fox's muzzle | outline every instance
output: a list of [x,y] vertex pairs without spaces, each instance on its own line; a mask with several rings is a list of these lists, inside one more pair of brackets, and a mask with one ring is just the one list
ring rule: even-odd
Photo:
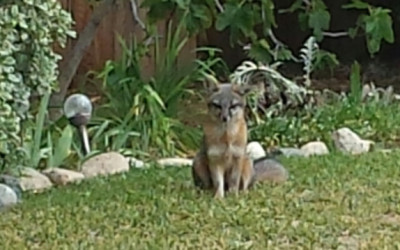
[[221,112],[221,113],[220,117],[223,122],[229,122],[229,121],[231,117],[230,111],[229,109],[225,109],[224,111],[224,108]]

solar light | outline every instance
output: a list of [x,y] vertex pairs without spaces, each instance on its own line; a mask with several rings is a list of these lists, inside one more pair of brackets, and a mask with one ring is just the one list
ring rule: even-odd
[[80,94],[72,94],[65,100],[63,110],[64,110],[64,114],[71,124],[79,130],[81,138],[85,153],[86,154],[90,153],[90,147],[88,135],[87,131],[86,126],[90,120],[92,113],[92,108],[93,110],[92,104],[90,100],[86,95]]

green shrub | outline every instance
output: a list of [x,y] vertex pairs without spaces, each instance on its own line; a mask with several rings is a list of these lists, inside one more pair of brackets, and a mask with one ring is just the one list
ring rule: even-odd
[[[181,22],[174,31],[170,23],[166,38],[166,46],[165,53],[161,52],[159,41],[155,41],[155,47],[135,42],[129,46],[121,40],[123,51],[122,59],[115,61],[108,61],[101,72],[94,72],[95,76],[103,81],[104,94],[106,98],[105,103],[96,110],[89,129],[94,150],[116,150],[128,155],[161,156],[172,155],[178,153],[183,153],[189,148],[195,147],[199,141],[200,135],[197,129],[186,126],[178,119],[177,114],[183,99],[193,96],[194,92],[189,89],[189,85],[202,79],[204,72],[221,61],[214,58],[196,61],[180,67],[177,66],[177,60],[180,52],[187,41],[187,36],[182,37]],[[150,48],[155,50],[155,74],[148,79],[143,75],[144,69],[140,61]]]
[[364,138],[373,140],[386,146],[397,144],[399,140],[400,126],[398,122],[400,119],[400,115],[397,111],[399,105],[395,104],[386,105],[380,102],[367,102],[354,105],[349,101],[345,101],[306,110],[292,116],[290,115],[277,117],[265,120],[264,123],[250,128],[250,136],[251,140],[259,140],[265,147],[276,146],[299,146],[313,140],[322,140],[332,146],[331,133],[335,130],[345,126],[353,130]]
[[61,57],[53,51],[53,46],[57,44],[64,47],[68,36],[75,35],[71,29],[73,22],[70,14],[63,10],[58,0],[15,0],[13,1],[2,1],[0,8],[0,57],[0,152],[2,156],[0,160],[0,168],[11,167],[21,164],[27,158],[21,149],[24,138],[24,132],[21,128],[23,121],[31,118],[29,97],[33,94],[40,96],[50,91],[56,87],[57,73],[57,62]]
[[[250,59],[266,63],[270,63],[274,61],[297,61],[291,50],[274,36],[274,29],[280,29],[275,15],[286,13],[296,13],[298,17],[297,25],[306,33],[314,36],[319,43],[327,37],[338,37],[345,36],[353,39],[360,36],[364,38],[371,57],[381,50],[381,43],[394,43],[393,22],[390,9],[370,4],[369,1],[355,0],[340,5],[342,10],[358,13],[358,17],[353,26],[343,28],[344,32],[331,32],[332,20],[339,17],[332,17],[327,5],[328,0],[291,0],[291,6],[280,9],[276,8],[278,0],[263,0],[259,1],[247,0],[214,1],[208,0],[166,0],[160,1],[144,0],[141,5],[147,9],[147,15],[151,23],[169,18],[174,14],[178,19],[183,20],[185,29],[192,35],[198,34],[213,26],[216,30],[228,32],[230,46],[241,46],[250,43],[247,52]],[[325,51],[320,51],[317,57],[319,61],[318,67],[330,65],[335,58]],[[396,4],[391,4],[392,9]],[[262,32],[256,32],[257,28]]]

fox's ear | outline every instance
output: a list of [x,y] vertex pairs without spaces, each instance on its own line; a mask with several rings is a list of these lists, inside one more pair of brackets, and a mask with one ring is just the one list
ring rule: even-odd
[[212,75],[206,74],[205,75],[205,79],[203,83],[204,87],[207,91],[211,93],[214,92],[218,91],[220,88],[218,80]]
[[244,96],[251,92],[254,89],[249,85],[243,85],[233,84],[232,87],[233,91],[234,91],[238,94],[242,96]]
[[233,84],[232,87],[235,92],[242,96],[245,96],[251,92],[263,92],[264,88],[263,87],[263,83],[261,82],[257,82],[259,83],[248,83],[240,85],[238,84]]

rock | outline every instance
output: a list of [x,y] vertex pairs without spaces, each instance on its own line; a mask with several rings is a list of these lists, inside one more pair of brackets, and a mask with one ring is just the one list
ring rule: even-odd
[[2,183],[6,185],[12,189],[17,195],[18,199],[21,199],[22,193],[22,191],[18,178],[15,177],[10,175],[1,175],[0,178],[0,183]]
[[164,159],[160,159],[156,162],[160,165],[164,167],[169,166],[175,166],[179,167],[186,166],[191,166],[193,162],[193,160],[192,159],[178,158],[162,158]]
[[76,182],[83,180],[85,176],[82,173],[66,169],[58,168],[51,168],[43,171],[42,173],[46,175],[54,184],[59,185],[65,185],[69,183]]
[[129,163],[124,156],[116,152],[106,152],[108,153],[103,153],[95,156],[89,159],[83,163],[81,172],[83,173],[85,177],[89,178],[94,177],[99,175],[103,176],[115,174],[129,171]]
[[355,154],[360,154],[368,152],[370,150],[371,146],[374,142],[368,140],[364,140],[362,139],[355,133],[348,128],[344,127],[337,130],[332,133],[332,138],[337,149],[342,152],[357,155]]
[[280,148],[276,150],[278,151],[283,155],[287,157],[298,156],[305,156],[304,152],[303,151],[303,150],[296,148]]
[[282,183],[288,180],[289,176],[289,173],[287,169],[278,161],[274,159],[262,159],[258,160],[254,160],[254,169],[258,180],[259,179],[277,183]]
[[266,155],[266,153],[262,146],[259,142],[254,142],[256,141],[248,143],[246,150],[247,153],[252,160],[253,160],[267,156]]
[[127,158],[128,161],[130,166],[136,168],[144,168],[145,166],[144,162],[133,157]]
[[315,142],[310,142],[302,146],[301,149],[303,153],[304,156],[309,157],[307,156],[318,155],[322,155],[329,154],[329,151],[325,143],[324,143],[320,141],[313,141]]
[[0,209],[3,208],[11,206],[17,203],[18,202],[18,198],[16,193],[15,193],[13,189],[8,186],[4,184],[0,184]]
[[21,172],[21,176],[22,177],[18,178],[19,185],[22,191],[36,191],[36,192],[44,190],[53,187],[52,183],[48,177],[42,174],[38,171],[32,168],[24,168]]

